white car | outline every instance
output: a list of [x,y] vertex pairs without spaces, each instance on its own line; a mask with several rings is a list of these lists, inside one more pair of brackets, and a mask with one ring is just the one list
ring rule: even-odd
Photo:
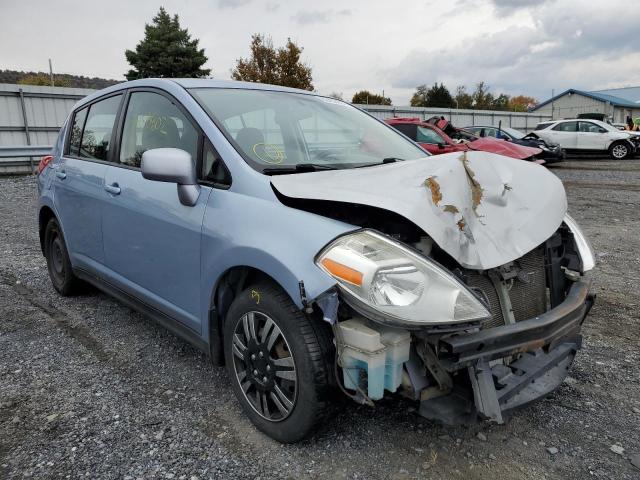
[[611,157],[618,160],[630,157],[635,154],[637,138],[629,133],[621,131],[609,124],[598,120],[582,119],[572,119],[538,123],[534,132],[536,136],[548,142],[558,144],[570,153],[597,152],[608,152]]

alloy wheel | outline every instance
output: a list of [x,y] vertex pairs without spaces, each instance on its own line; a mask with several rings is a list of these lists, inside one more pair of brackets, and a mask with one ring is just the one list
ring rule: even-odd
[[627,156],[628,151],[627,147],[624,145],[617,145],[613,147],[612,152],[613,156],[617,159],[622,159]]
[[237,321],[233,334],[232,345],[235,376],[245,398],[254,411],[266,420],[274,422],[281,421],[289,416],[295,404],[297,395],[297,374],[294,360],[286,338],[274,320],[262,312],[253,311],[245,314]]

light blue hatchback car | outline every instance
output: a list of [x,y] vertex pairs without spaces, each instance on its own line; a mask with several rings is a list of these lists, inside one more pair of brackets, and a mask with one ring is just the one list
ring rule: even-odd
[[57,140],[52,156],[41,164],[38,178],[40,239],[53,286],[62,295],[72,295],[88,282],[155,319],[209,354],[216,365],[227,365],[233,389],[246,413],[257,427],[280,442],[293,442],[308,436],[331,409],[333,393],[339,390],[359,403],[371,404],[386,395],[401,394],[418,402],[420,415],[451,424],[486,418],[501,422],[511,410],[547,394],[561,383],[580,345],[580,327],[592,303],[587,272],[594,266],[592,249],[578,225],[566,213],[566,198],[561,183],[542,167],[482,152],[432,156],[385,123],[344,102],[309,92],[260,84],[193,79],[150,79],[123,83],[95,93],[76,104]]

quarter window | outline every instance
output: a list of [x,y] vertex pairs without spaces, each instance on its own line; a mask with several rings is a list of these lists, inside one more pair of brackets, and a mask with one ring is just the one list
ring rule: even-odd
[[164,96],[153,92],[133,92],[130,98],[124,124],[120,154],[120,163],[135,167],[140,167],[142,155],[146,150],[157,148],[178,148],[186,151],[191,154],[192,161],[196,162],[198,149],[198,133],[192,124],[174,103]]
[[69,155],[78,157],[80,153],[80,148],[81,142],[82,132],[86,119],[88,108],[85,108],[75,113],[69,141]]
[[[117,95],[92,104],[89,108],[86,120],[82,133],[79,151],[76,155],[82,158],[93,159],[107,161],[109,152],[114,125],[122,95]],[[74,139],[72,130],[72,141]]]
[[202,166],[202,177],[205,181],[213,183],[216,186],[223,187],[227,187],[231,185],[231,176],[229,171],[218,153],[207,138],[204,144],[204,150]]

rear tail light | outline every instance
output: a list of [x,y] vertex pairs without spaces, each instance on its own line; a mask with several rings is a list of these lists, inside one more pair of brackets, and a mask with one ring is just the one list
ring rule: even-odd
[[37,170],[37,174],[40,174],[49,164],[53,158],[53,156],[51,155],[47,155],[42,157],[38,165]]

